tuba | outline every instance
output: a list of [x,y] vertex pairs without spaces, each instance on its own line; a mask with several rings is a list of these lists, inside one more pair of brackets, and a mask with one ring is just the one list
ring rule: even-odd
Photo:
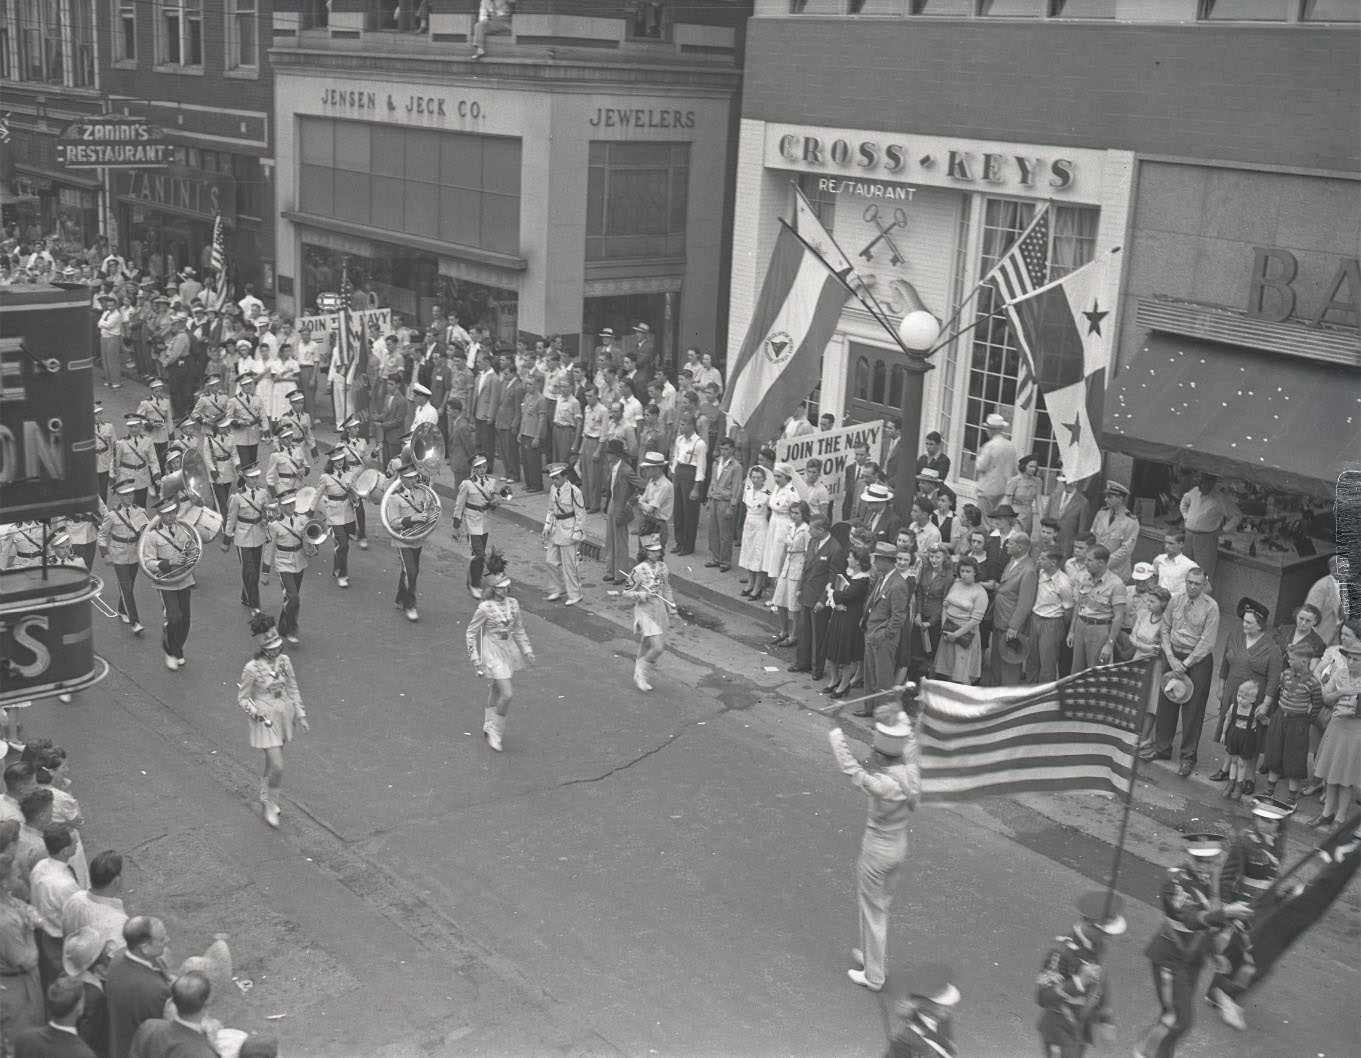
[[408,487],[421,499],[417,505],[419,512],[423,517],[409,528],[393,524],[388,513],[389,501],[402,485],[400,475],[386,487],[379,504],[380,518],[385,529],[400,544],[417,545],[436,530],[442,515],[442,505],[438,495],[430,485],[423,481],[416,482]]
[[445,449],[443,438],[437,426],[431,423],[421,423],[413,431],[401,454],[401,461],[412,463],[419,467],[427,477],[433,477],[444,461]]
[[200,449],[191,446],[182,453],[179,470],[166,475],[162,483],[162,493],[167,496],[182,496],[190,505],[180,517],[205,541],[211,541],[221,530],[224,521],[223,512],[219,510],[208,467]]
[[164,573],[159,571],[150,553],[148,546],[152,538],[152,534],[162,528],[159,516],[144,528],[138,543],[138,564],[144,574],[157,588],[168,587],[176,580],[194,568],[202,557],[202,541],[198,532],[186,524],[187,538],[181,552],[182,557],[178,560],[172,561],[172,568]]

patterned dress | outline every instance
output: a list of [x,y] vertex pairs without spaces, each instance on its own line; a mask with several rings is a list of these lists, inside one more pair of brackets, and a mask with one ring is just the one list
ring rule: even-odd
[[249,740],[252,747],[259,749],[280,748],[293,738],[294,723],[304,715],[298,686],[291,660],[282,653],[273,659],[258,655],[246,663],[238,687],[238,703],[245,709],[252,710],[270,721],[269,726],[261,721],[251,720]]
[[469,658],[475,666],[480,666],[489,679],[508,679],[525,665],[525,657],[533,653],[524,625],[518,602],[512,598],[499,599],[482,599],[466,629],[465,640]]

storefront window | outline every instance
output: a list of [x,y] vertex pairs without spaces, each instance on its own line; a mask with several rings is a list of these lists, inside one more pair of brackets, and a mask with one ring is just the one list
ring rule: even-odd
[[[1032,450],[1044,471],[1054,472],[1058,466],[1058,450],[1047,414],[1032,384],[1021,394],[1021,356],[995,286],[986,284],[975,300],[978,325],[973,332],[961,460],[961,475],[973,478],[976,455],[985,438],[982,423],[990,413],[1001,412],[1013,425],[1013,435],[1018,431],[1018,416],[1036,408],[1031,428]],[[1100,210],[1086,207],[1054,206],[1051,210],[1050,236],[1047,257],[1048,280],[1057,279],[1092,259]],[[985,201],[979,277],[987,274],[1029,226],[1036,208],[1035,203],[990,199]]]
[[689,144],[620,143],[595,141],[589,146],[586,261],[632,260],[642,258],[680,258],[684,256],[688,178]]
[[513,254],[519,250],[521,144],[518,138],[473,135],[306,118],[300,120],[300,206],[305,212],[465,246]]

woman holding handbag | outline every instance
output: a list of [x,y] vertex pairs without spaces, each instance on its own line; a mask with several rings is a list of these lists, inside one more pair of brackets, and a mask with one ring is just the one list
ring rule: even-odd
[[941,641],[941,631],[946,597],[956,579],[949,558],[951,549],[943,542],[937,542],[929,548],[917,582],[915,614],[909,659],[909,676],[918,676],[930,673],[937,648]]
[[872,558],[866,550],[854,550],[850,556],[846,577],[838,576],[828,590],[833,611],[828,623],[826,657],[831,670],[831,680],[820,692],[836,699],[845,698],[860,672],[865,646],[861,621],[871,585],[870,574]]
[[948,589],[944,599],[941,629],[941,640],[936,654],[935,670],[938,677],[956,683],[977,684],[981,675],[981,648],[979,630],[988,606],[988,593],[977,581],[979,566],[974,558],[966,556],[959,560],[956,580]]

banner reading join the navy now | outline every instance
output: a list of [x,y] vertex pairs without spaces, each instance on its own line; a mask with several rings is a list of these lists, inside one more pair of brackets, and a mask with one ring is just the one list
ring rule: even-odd
[[861,443],[868,445],[872,454],[879,451],[883,435],[883,420],[877,420],[779,440],[776,444],[776,463],[791,463],[801,473],[810,460],[816,458],[820,463],[820,482],[828,491],[834,510],[839,510],[846,466],[853,458],[854,448]]

